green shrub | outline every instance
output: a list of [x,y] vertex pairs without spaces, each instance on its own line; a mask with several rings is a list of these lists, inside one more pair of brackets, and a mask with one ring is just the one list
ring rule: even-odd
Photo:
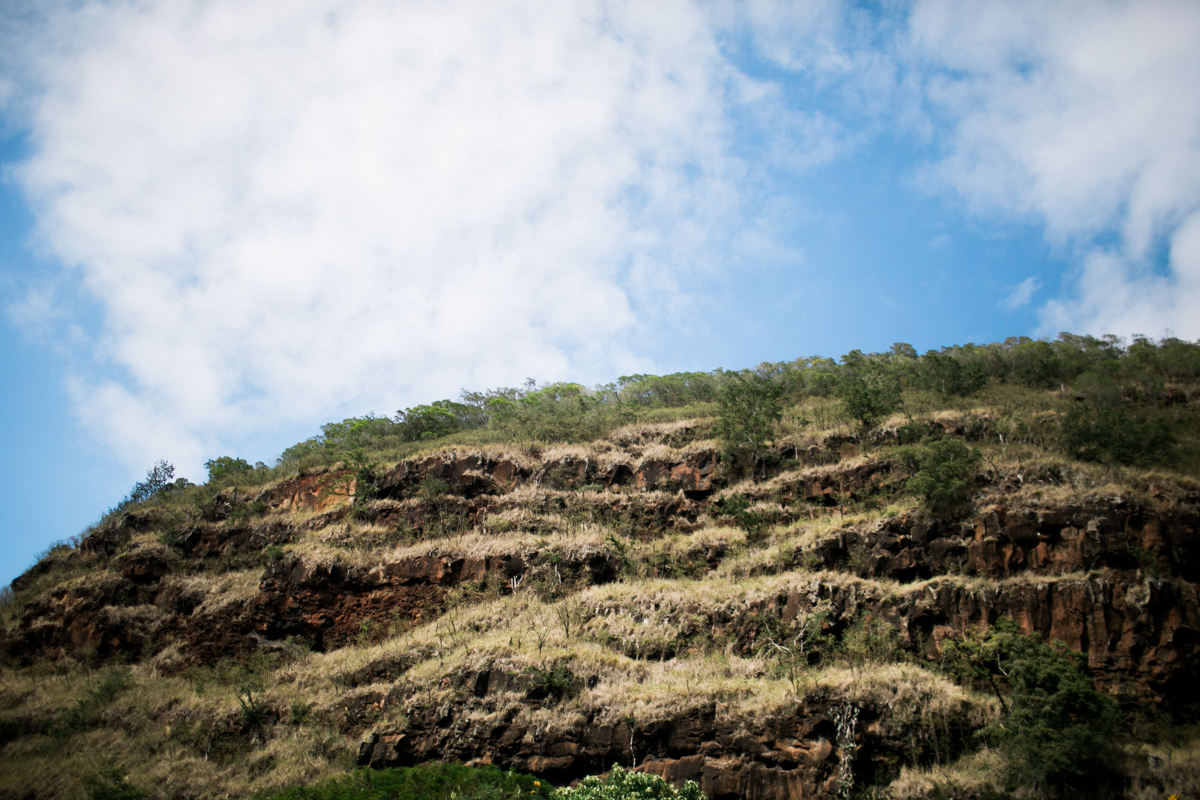
[[682,788],[676,789],[659,776],[627,771],[615,764],[607,777],[591,776],[583,779],[577,786],[559,791],[557,797],[561,800],[706,800],[695,781],[688,781]]
[[188,484],[185,479],[174,480],[174,466],[165,460],[157,461],[148,471],[145,480],[136,483],[127,496],[118,504],[117,509],[122,509],[130,505],[143,502],[173,489],[182,488]]
[[969,499],[975,487],[975,469],[981,458],[980,453],[958,439],[945,438],[916,446],[897,448],[897,459],[912,475],[905,484],[906,490],[920,496],[929,509],[938,513],[950,511]]
[[734,493],[725,498],[721,505],[723,513],[733,518],[736,525],[745,531],[750,539],[758,539],[766,533],[769,526],[767,516],[760,512],[750,511],[751,500],[742,493]]
[[403,440],[412,442],[433,440],[461,431],[479,428],[487,425],[487,415],[481,406],[458,403],[447,399],[398,411],[395,420]]
[[69,736],[75,733],[100,724],[100,710],[109,703],[128,686],[131,677],[127,668],[113,667],[102,672],[98,683],[85,692],[84,696],[78,699],[75,704],[64,713],[52,731],[58,736]]
[[901,660],[905,655],[901,644],[898,627],[876,616],[864,612],[849,625],[842,634],[839,645],[840,652],[853,667],[859,667],[874,663],[885,663]]
[[547,781],[528,775],[502,770],[495,766],[469,767],[455,763],[430,763],[410,768],[380,769],[358,769],[346,776],[328,780],[312,786],[296,787],[272,796],[272,800],[452,800],[509,800],[515,797],[536,799],[555,797],[554,789]]
[[605,435],[614,428],[633,419],[632,410],[604,391],[591,391],[576,383],[557,383],[538,388],[531,380],[524,389],[497,390],[483,394],[464,394],[464,399],[480,404],[486,411],[490,427],[510,439],[551,442],[570,441],[590,441]]
[[620,377],[612,389],[623,402],[645,407],[680,407],[703,402],[711,402],[716,398],[719,382],[717,374],[691,372],[658,376],[642,374]]
[[575,674],[565,662],[559,662],[548,667],[531,666],[526,671],[529,675],[532,686],[537,692],[545,696],[560,699],[574,695],[575,691]]

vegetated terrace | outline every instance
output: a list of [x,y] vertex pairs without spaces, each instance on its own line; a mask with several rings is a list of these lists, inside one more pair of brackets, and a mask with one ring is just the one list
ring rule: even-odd
[[[677,779],[695,776],[712,796],[938,796],[937,792],[1189,792],[1196,759],[1194,626],[1200,455],[1200,345],[1064,335],[1052,343],[1024,339],[917,354],[905,344],[884,353],[803,359],[741,371],[629,377],[591,390],[572,384],[501,389],[331,424],[269,466],[231,457],[212,459],[204,486],[176,480],[164,462],[79,540],[54,547],[11,587],[3,605],[5,665],[0,692],[3,795],[65,797],[117,789],[187,797],[269,792],[342,774],[357,761],[383,767],[439,759],[510,766],[563,782],[622,763]],[[1058,650],[998,623],[1005,618],[1067,646]],[[1051,688],[1010,665],[1057,676]]]

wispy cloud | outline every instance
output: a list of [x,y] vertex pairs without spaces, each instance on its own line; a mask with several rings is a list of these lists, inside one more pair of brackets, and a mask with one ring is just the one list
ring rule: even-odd
[[1003,307],[1010,311],[1015,311],[1027,305],[1041,285],[1040,281],[1035,277],[1031,276],[1018,284],[1002,302]]
[[52,256],[76,268],[105,315],[102,329],[94,332],[99,369],[73,377],[80,412],[105,441],[136,465],[167,452],[191,468],[223,438],[348,407],[389,409],[388,403],[453,393],[461,386],[489,386],[521,376],[606,376],[649,366],[630,341],[660,306],[684,302],[678,287],[720,249],[713,232],[736,230],[736,161],[725,151],[727,71],[707,16],[690,3],[445,3],[241,2],[217,0],[204,3],[85,3],[51,15],[33,32],[24,64],[33,155],[14,172],[38,214],[39,234]]
[[[984,221],[1015,216],[1043,224],[1048,238],[1078,269],[1066,292],[1040,308],[1043,330],[1200,334],[1200,16],[1197,4],[923,0],[879,14],[831,0],[812,3],[582,2],[370,2],[363,0],[36,3],[16,0],[0,31],[0,95],[9,123],[28,132],[32,155],[12,172],[36,215],[40,246],[100,311],[71,384],[79,412],[103,440],[138,469],[164,454],[191,470],[225,443],[262,429],[439,396],[532,376],[590,378],[653,367],[646,341],[686,319],[705,276],[750,260],[802,263],[803,248],[769,210],[797,206],[795,175],[854,155],[878,136],[908,137],[935,152],[922,171]],[[36,290],[14,313],[32,326],[59,313]],[[1011,311],[1032,303],[1042,284],[1028,277],[1000,304]]]
[[[1170,327],[1186,336],[1200,336],[1200,296],[1194,276],[1200,268],[1189,231],[1200,224],[1200,61],[1200,6],[1185,2],[1063,3],[925,0],[916,5],[910,19],[911,42],[930,107],[941,122],[947,155],[936,164],[936,174],[985,217],[996,213],[1029,215],[1044,222],[1049,239],[1078,259],[1078,280],[1042,310],[1045,333],[1065,329],[1129,334],[1156,318],[1157,328]],[[1153,272],[1153,254],[1159,241],[1171,248],[1167,274]]]

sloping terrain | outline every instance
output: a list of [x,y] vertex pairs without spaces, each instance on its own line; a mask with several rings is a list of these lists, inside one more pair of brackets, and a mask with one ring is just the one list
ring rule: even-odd
[[[79,797],[81,777],[108,763],[154,797],[246,796],[341,773],[355,764],[384,767],[438,760],[498,764],[564,783],[622,764],[678,780],[695,779],[710,799],[930,795],[980,769],[977,736],[1007,711],[1004,696],[947,669],[948,652],[1003,618],[1085,656],[1085,670],[1130,719],[1186,724],[1200,706],[1200,486],[1183,474],[1072,460],[1026,436],[1014,440],[1010,420],[985,394],[951,408],[920,408],[862,427],[821,399],[800,402],[803,423],[779,422],[770,455],[739,473],[711,415],[621,426],[587,443],[425,444],[400,461],[340,461],[296,471],[259,469],[226,483],[167,492],[111,513],[76,543],[55,548],[11,586],[0,645],[8,659],[0,685],[0,797]],[[964,442],[979,453],[963,502],[935,508],[914,489],[904,447],[919,434],[922,442]]]

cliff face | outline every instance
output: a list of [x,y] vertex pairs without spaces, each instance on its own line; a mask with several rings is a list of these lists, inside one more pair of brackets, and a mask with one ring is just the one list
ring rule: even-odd
[[[18,671],[57,663],[130,664],[134,679],[148,683],[232,663],[257,663],[259,718],[214,715],[210,726],[255,748],[283,748],[300,701],[312,706],[307,724],[327,727],[324,760],[386,767],[444,758],[516,768],[564,782],[623,763],[676,780],[696,779],[711,799],[831,797],[845,763],[867,784],[962,747],[995,710],[991,700],[958,687],[936,670],[945,643],[1003,618],[1086,655],[1088,671],[1106,691],[1169,711],[1200,704],[1200,493],[1165,479],[1117,488],[1055,464],[993,467],[977,475],[977,495],[961,512],[937,518],[896,496],[902,478],[883,448],[846,457],[846,437],[796,452],[768,479],[730,485],[703,428],[673,425],[584,447],[508,452],[441,452],[379,470],[375,497],[364,503],[348,470],[290,476],[264,487],[226,489],[186,512],[152,507],[111,519],[69,552],[59,552],[13,583],[24,602],[10,617],[0,645]],[[789,661],[803,630],[817,630],[831,648],[865,619],[884,624],[893,636],[890,652],[824,659],[819,649]],[[200,714],[180,699],[146,711],[168,739]],[[9,692],[5,739],[10,750],[37,728]],[[60,794],[69,783],[21,787],[9,781],[6,797]],[[850,704],[860,712],[854,725],[837,725],[835,711]],[[276,783],[269,765],[252,774]]]

